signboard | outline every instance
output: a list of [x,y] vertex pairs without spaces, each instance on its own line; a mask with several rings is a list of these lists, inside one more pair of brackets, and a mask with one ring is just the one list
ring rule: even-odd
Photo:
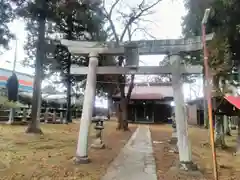
[[[33,76],[22,73],[16,72],[17,78],[18,76],[19,84],[19,91],[26,92],[32,92],[33,90],[33,78],[34,80]],[[6,88],[6,84],[8,79],[12,74],[12,71],[10,70],[0,68],[0,89],[5,88]]]

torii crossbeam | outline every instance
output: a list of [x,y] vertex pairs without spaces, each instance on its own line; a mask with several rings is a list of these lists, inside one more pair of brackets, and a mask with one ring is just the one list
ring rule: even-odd
[[[189,52],[196,51],[202,49],[203,46],[201,40],[201,36],[197,36],[197,37],[185,39],[180,39],[158,40],[146,40],[126,42],[121,44],[117,47],[114,42],[97,42],[81,41],[77,41],[67,40],[65,39],[61,40],[61,44],[67,46],[70,53],[77,55],[88,55],[90,51],[91,52],[107,55],[123,55],[125,51],[125,47],[130,44],[134,44],[137,46],[139,55],[153,55],[166,54],[176,52],[176,53],[181,52]],[[210,40],[213,38],[214,34],[213,33],[206,35],[206,40]]]
[[[155,66],[131,67],[127,67],[107,66],[103,66],[97,67],[96,72],[96,74],[113,74],[111,75],[124,74],[146,75],[159,74],[171,74],[172,72],[172,66],[168,65],[170,66]],[[181,66],[180,68],[181,74],[201,74],[202,72],[202,66]],[[74,64],[71,68],[71,74],[75,76],[77,76],[84,75],[88,73],[88,67],[84,67],[74,66]]]

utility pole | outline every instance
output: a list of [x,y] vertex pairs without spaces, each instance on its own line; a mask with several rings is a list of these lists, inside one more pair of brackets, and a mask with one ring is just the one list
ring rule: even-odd
[[[19,82],[18,81],[18,79],[15,73],[16,64],[17,60],[17,39],[15,39],[15,47],[14,60],[13,65],[12,74],[9,78],[8,80],[14,77],[15,81]],[[7,124],[13,124],[14,122],[15,113],[15,109],[14,108],[10,108],[9,113],[9,118]],[[16,86],[16,92],[18,92],[18,86]],[[9,89],[8,92],[9,93]],[[9,96],[9,94],[7,95]]]
[[14,57],[13,68],[12,72],[13,70],[13,74],[15,72],[17,60],[17,49],[18,45],[17,44],[18,42],[16,37],[15,44],[15,52]]
[[211,91],[212,91],[210,83],[211,79],[208,63],[208,50],[206,44],[206,25],[209,17],[210,11],[210,9],[206,9],[205,12],[204,17],[202,21],[202,38],[204,54],[204,60],[205,76],[206,80],[205,91],[207,96],[208,106],[209,125],[210,135],[210,140],[211,144],[212,154],[214,177],[215,180],[218,180],[217,161],[216,156],[216,152],[214,138],[213,118],[212,111],[212,96]]

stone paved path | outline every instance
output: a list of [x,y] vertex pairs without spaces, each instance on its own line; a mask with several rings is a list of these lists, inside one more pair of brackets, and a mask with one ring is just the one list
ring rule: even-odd
[[148,126],[140,126],[133,134],[132,136],[121,152],[118,156],[111,164],[107,171],[107,172],[104,177],[101,178],[101,180],[157,180],[155,160],[154,161],[152,146],[150,131]]

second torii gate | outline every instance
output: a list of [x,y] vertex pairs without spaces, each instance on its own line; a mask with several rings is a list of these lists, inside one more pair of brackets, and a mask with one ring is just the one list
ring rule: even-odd
[[[70,52],[76,55],[89,55],[89,67],[78,67],[72,64],[71,71],[71,75],[77,76],[87,74],[87,79],[85,91],[82,115],[75,162],[80,163],[89,163],[88,152],[88,143],[87,143],[90,124],[91,124],[92,114],[95,97],[96,87],[96,74],[172,74],[172,85],[174,93],[175,110],[178,142],[179,156],[181,164],[185,167],[192,165],[191,149],[189,143],[187,129],[187,124],[186,109],[184,101],[184,95],[182,91],[182,74],[202,74],[202,66],[185,66],[181,64],[183,58],[178,54],[181,52],[185,52],[196,51],[202,49],[201,37],[196,37],[192,39],[185,39],[169,40],[137,41],[120,45],[120,47],[115,47],[111,44],[102,44],[98,42],[71,41],[62,39],[61,44],[67,46]],[[168,66],[146,67],[139,67],[137,66],[139,55],[154,54],[169,54],[169,59],[172,64]],[[98,54],[113,55],[126,55],[127,60],[131,57],[131,61],[126,61],[129,66],[125,67],[98,67]],[[207,40],[211,40],[213,38],[213,34],[207,35]]]

